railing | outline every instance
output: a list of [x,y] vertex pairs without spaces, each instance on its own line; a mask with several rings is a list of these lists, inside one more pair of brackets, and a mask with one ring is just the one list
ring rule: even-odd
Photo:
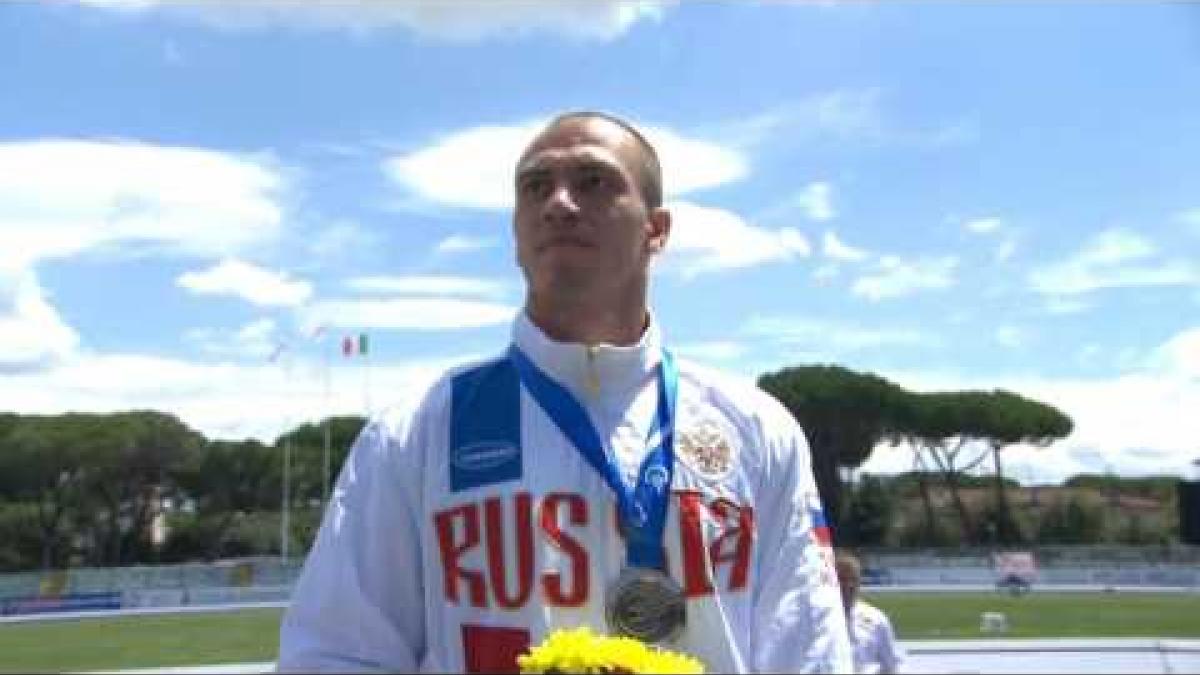
[[[259,557],[204,563],[114,568],[88,568],[0,575],[0,602],[46,598],[60,598],[99,593],[121,593],[123,607],[186,606],[219,602],[268,601],[285,600],[301,569],[302,560],[283,562],[278,558]],[[1153,561],[1129,562],[1135,553],[1129,549],[1082,548],[1054,550],[1052,556],[1040,549],[1035,552],[1039,568],[1033,583],[1042,588],[1059,586],[1124,587],[1168,587],[1194,591],[1200,589],[1200,547],[1185,547],[1166,556],[1159,548],[1147,554]],[[863,552],[865,567],[865,583],[880,586],[987,586],[996,584],[997,575],[988,552],[966,551],[959,553],[923,551],[893,552]],[[1088,550],[1096,555],[1086,559]]]
[[247,558],[209,563],[194,563],[175,565],[122,567],[114,568],[79,568],[46,572],[34,572],[0,575],[0,599],[33,596],[57,596],[103,592],[148,591],[170,591],[193,594],[204,589],[223,588],[290,587],[298,576],[303,561],[291,561],[284,563],[277,558]]

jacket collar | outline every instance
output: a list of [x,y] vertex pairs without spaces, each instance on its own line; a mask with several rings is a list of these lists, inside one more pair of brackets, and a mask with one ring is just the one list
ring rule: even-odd
[[621,346],[602,343],[594,345],[554,341],[530,320],[526,311],[522,310],[515,319],[512,332],[513,342],[546,374],[564,386],[582,401],[626,395],[642,387],[648,378],[654,375],[661,359],[662,338],[659,327],[652,313],[641,339],[635,345]]

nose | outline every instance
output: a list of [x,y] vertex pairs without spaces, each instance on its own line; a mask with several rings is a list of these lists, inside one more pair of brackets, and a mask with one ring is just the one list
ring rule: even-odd
[[579,207],[568,185],[562,184],[556,186],[543,204],[542,214],[545,221],[552,224],[573,224],[578,221]]

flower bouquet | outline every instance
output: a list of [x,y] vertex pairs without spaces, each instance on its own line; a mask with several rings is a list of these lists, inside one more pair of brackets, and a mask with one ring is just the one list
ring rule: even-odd
[[535,647],[527,654],[518,657],[517,663],[522,673],[676,673],[699,674],[704,672],[702,663],[695,658],[679,653],[650,646],[636,639],[625,637],[611,637],[594,634],[588,626],[579,628],[558,630],[550,634],[541,645]]

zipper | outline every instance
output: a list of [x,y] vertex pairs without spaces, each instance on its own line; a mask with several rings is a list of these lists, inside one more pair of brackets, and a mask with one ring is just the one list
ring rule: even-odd
[[596,354],[598,350],[598,345],[586,345],[587,362],[586,377],[586,386],[587,390],[594,400],[598,396],[600,387],[599,376],[596,365]]

